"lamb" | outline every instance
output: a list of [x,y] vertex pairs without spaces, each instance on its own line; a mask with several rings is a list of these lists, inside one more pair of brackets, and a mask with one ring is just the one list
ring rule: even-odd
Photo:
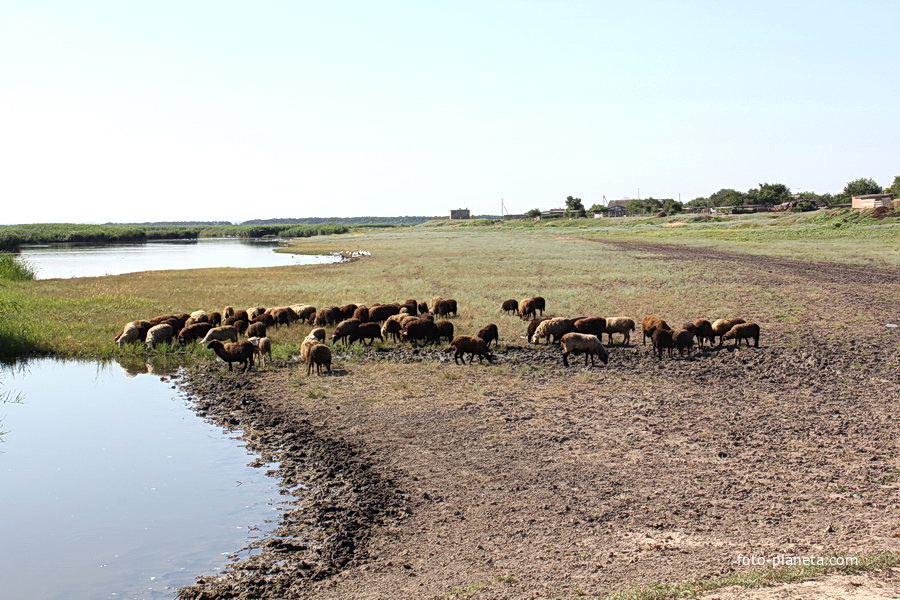
[[495,347],[498,343],[499,335],[497,324],[489,324],[477,332],[477,337],[483,340],[489,348],[493,341]]
[[735,339],[735,346],[741,345],[741,340],[745,340],[749,348],[751,337],[754,341],[754,347],[759,348],[760,326],[755,323],[740,323],[733,326],[729,331],[724,334],[724,339]]
[[202,339],[209,331],[213,326],[208,322],[206,323],[197,323],[185,326],[178,334],[177,339],[182,345]]
[[446,339],[449,343],[454,337],[454,326],[452,322],[444,320],[434,323],[438,333],[437,342]]
[[568,356],[571,354],[576,355],[585,354],[585,366],[588,366],[588,358],[590,357],[591,366],[595,365],[594,358],[598,357],[604,365],[608,363],[608,352],[603,346],[598,336],[593,334],[588,334],[576,332],[570,332],[562,336],[561,341],[563,364],[568,367]]
[[646,346],[646,339],[650,337],[652,342],[652,337],[655,330],[660,328],[665,329],[671,329],[665,321],[656,315],[647,315],[642,320],[642,329],[643,333],[642,340],[642,344]]
[[336,327],[332,337],[332,343],[337,343],[347,338],[359,327],[360,323],[359,319],[350,318],[341,321]]
[[265,322],[254,322],[249,325],[246,331],[247,338],[262,338],[266,337],[267,329]]
[[484,357],[490,364],[493,360],[493,355],[485,342],[480,337],[466,336],[456,336],[450,343],[450,347],[455,351],[454,358],[454,363],[459,364],[459,359],[461,359],[463,364],[466,364],[464,354],[470,354],[470,362],[474,361],[474,356],[478,355],[480,363]]
[[736,325],[745,323],[744,319],[736,318],[732,318],[730,319],[718,319],[712,323],[712,332],[714,337],[718,337],[720,347],[724,342],[724,335]]
[[212,350],[216,355],[228,364],[228,370],[232,372],[232,362],[238,362],[243,366],[245,371],[251,370],[253,366],[253,357],[257,350],[257,346],[250,341],[244,341],[233,343],[227,343],[223,344],[221,340],[213,340],[205,344],[207,348]]
[[702,348],[704,344],[704,340],[708,340],[711,347],[714,344],[715,338],[710,321],[703,319],[699,319],[694,322],[695,333],[697,341],[699,347]]
[[238,336],[238,330],[233,326],[226,325],[210,329],[200,343],[205,346],[210,342],[215,340],[237,342]]
[[542,322],[538,325],[532,337],[532,343],[537,343],[537,340],[542,338],[546,339],[548,344],[554,343],[565,334],[571,332],[574,328],[575,319],[571,319],[556,317]]
[[501,311],[510,314],[517,314],[519,309],[519,305],[517,300],[513,299],[509,299],[502,302]]
[[148,348],[152,348],[157,344],[171,341],[175,335],[175,330],[173,326],[169,324],[160,324],[152,327],[147,331],[146,344]]
[[259,365],[264,366],[267,362],[266,357],[268,357],[268,362],[270,362],[272,357],[271,352],[271,342],[270,338],[264,336],[262,337],[251,337],[248,341],[254,344]]
[[408,341],[415,347],[420,340],[423,344],[434,343],[438,340],[438,332],[435,322],[425,319],[418,318],[404,324],[400,336],[400,341]]
[[602,336],[605,331],[606,325],[606,320],[602,317],[585,317],[574,322],[574,331],[580,333],[585,334],[596,335],[602,342]]
[[380,329],[377,323],[362,323],[349,335],[348,342],[351,344],[357,341],[364,341],[368,338],[369,342],[367,346],[372,344],[376,338],[383,341],[383,337]]
[[324,344],[318,343],[310,348],[306,362],[307,366],[307,377],[311,374],[312,369],[314,364],[317,375],[321,375],[321,368],[324,366],[327,372],[331,373],[331,368],[332,354],[330,349]]
[[652,336],[653,350],[657,353],[660,360],[662,360],[662,355],[664,348],[671,357],[672,351],[675,347],[672,329],[657,327],[653,332]]
[[527,298],[522,300],[519,304],[519,314],[522,319],[528,319],[529,317],[533,319],[537,318],[537,309],[533,298]]
[[672,336],[675,348],[679,351],[679,355],[683,356],[686,350],[689,354],[693,347],[694,339],[696,335],[696,327],[691,323],[687,323],[682,328],[675,331]]
[[543,322],[550,319],[549,318],[540,317],[542,318],[536,318],[531,321],[528,326],[526,334],[526,338],[531,344],[532,342],[533,336],[536,331],[538,326]]

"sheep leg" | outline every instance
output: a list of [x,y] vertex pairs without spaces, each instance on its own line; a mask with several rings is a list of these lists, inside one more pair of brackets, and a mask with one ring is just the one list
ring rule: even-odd
[[232,365],[231,361],[227,361],[228,366],[228,370],[231,371],[232,371]]
[[[759,346],[759,336],[755,336],[757,337],[754,337],[754,347],[758,348]],[[749,346],[749,341],[748,344]]]
[[562,356],[564,366],[568,367],[569,365],[567,358],[568,354],[567,352],[564,352]]

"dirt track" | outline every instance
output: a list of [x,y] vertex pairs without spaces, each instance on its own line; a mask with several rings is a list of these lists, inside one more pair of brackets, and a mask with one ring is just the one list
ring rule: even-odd
[[[608,367],[562,369],[558,349],[523,345],[499,354],[499,367],[455,366],[443,352],[406,350],[337,359],[343,376],[306,379],[289,363],[259,372],[238,388],[239,377],[223,375],[220,369],[190,375],[183,383],[213,420],[247,430],[251,442],[267,456],[279,459],[289,484],[306,483],[276,540],[268,540],[263,552],[226,574],[184,592],[184,597],[429,598],[455,591],[467,598],[534,598],[598,595],[657,581],[671,581],[732,571],[738,555],[861,553],[900,547],[900,517],[898,513],[897,400],[900,396],[897,335],[878,319],[862,319],[848,332],[808,331],[798,326],[778,336],[765,334],[760,348],[706,350],[691,359],[656,361],[641,345],[612,349]],[[872,300],[898,292],[898,275],[878,270],[827,271],[785,261],[710,251],[643,244],[626,249],[707,261],[712,269],[742,270],[766,286],[812,281],[829,291],[827,301],[807,308],[821,321],[864,312]]]

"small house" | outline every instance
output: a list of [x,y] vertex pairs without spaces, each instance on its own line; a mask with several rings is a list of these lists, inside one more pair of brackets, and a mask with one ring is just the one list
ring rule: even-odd
[[872,209],[881,207],[892,208],[893,205],[892,194],[866,194],[862,195],[853,195],[851,198],[851,205],[853,209]]
[[453,220],[470,219],[471,217],[469,209],[452,209],[450,212],[450,219]]

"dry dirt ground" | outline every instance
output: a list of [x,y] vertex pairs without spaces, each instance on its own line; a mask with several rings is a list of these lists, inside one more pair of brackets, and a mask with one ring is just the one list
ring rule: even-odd
[[[181,592],[183,598],[546,598],[595,597],[655,582],[671,582],[738,571],[737,556],[859,554],[900,549],[898,419],[900,345],[897,331],[884,325],[899,322],[900,275],[890,270],[804,263],[709,250],[619,242],[619,247],[655,260],[706,261],[711,272],[744,276],[761,287],[816,289],[819,300],[805,306],[803,322],[764,328],[760,348],[709,348],[684,359],[655,360],[635,334],[629,347],[611,346],[608,366],[562,368],[558,348],[513,344],[498,352],[496,366],[457,365],[441,350],[374,352],[337,358],[335,376],[307,378],[295,364],[283,361],[245,377],[214,366],[182,376],[181,385],[210,419],[245,431],[248,442],[266,458],[281,461],[278,473],[294,500],[276,535],[260,544],[262,552]],[[793,596],[780,587],[759,592],[719,591],[708,598],[828,598],[809,589]],[[900,595],[895,575],[856,576],[895,595]]]

